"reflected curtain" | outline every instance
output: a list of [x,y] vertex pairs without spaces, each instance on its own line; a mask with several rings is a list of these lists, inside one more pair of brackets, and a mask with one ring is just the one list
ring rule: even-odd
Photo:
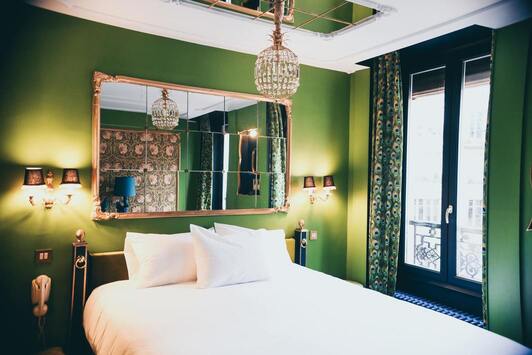
[[488,115],[486,123],[485,143],[484,160],[483,192],[482,224],[482,309],[484,325],[487,329],[488,323],[488,265],[487,254],[488,238],[487,229],[488,225],[487,220],[488,192],[488,172],[489,150],[490,124],[490,119],[492,103],[493,89],[493,68],[495,49],[495,31],[492,31],[491,56],[490,94],[488,111]]
[[401,197],[403,146],[403,111],[400,60],[398,51],[375,58],[373,70],[372,148],[370,180],[370,200],[368,246],[368,284],[370,288],[386,294],[393,295],[396,287],[398,257],[400,240],[401,212]]
[[280,104],[267,102],[267,136],[272,138],[269,139],[269,171],[271,172],[270,181],[270,187],[269,208],[278,208],[284,206],[285,202],[285,177],[286,155],[286,143],[284,122],[283,118],[286,114]]
[[199,180],[200,187],[197,200],[197,210],[208,210],[212,209],[212,178],[213,156],[213,139],[210,124],[209,116],[205,116],[199,119],[199,127],[201,132],[200,153],[200,167]]

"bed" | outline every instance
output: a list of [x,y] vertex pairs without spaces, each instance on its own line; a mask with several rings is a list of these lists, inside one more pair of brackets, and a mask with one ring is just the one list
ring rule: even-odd
[[193,283],[174,284],[137,290],[127,279],[106,283],[94,289],[87,301],[84,312],[83,323],[86,337],[93,351],[98,354],[143,354],[205,355],[276,354],[449,354],[527,354],[530,350],[511,340],[448,316],[395,299],[316,271],[294,264],[284,275],[273,280],[206,289],[197,289]]

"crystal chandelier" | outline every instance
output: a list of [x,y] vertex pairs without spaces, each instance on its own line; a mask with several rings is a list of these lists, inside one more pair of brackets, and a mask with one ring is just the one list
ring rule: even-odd
[[152,105],[152,122],[155,127],[162,130],[171,130],[177,126],[179,122],[179,112],[177,104],[169,98],[168,90],[164,89],[162,91],[162,97],[156,100]]
[[277,100],[291,97],[297,90],[299,86],[299,80],[300,74],[298,58],[291,50],[283,46],[282,39],[281,26],[284,9],[284,0],[274,0],[274,17],[275,29],[272,36],[273,40],[273,45],[258,54],[255,66],[255,83],[258,91],[267,97]]

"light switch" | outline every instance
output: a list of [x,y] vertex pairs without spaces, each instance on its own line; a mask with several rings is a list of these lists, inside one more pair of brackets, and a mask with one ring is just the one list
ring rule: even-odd
[[310,240],[317,240],[318,238],[318,232],[314,230],[310,232]]
[[53,253],[52,249],[37,249],[39,250],[35,250],[34,256],[35,260],[36,263],[40,264],[44,264],[51,263],[53,255]]

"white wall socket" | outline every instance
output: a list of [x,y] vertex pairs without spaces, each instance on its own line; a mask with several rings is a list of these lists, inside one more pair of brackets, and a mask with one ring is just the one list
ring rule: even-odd
[[310,240],[317,240],[318,238],[318,232],[314,230],[312,231],[310,231]]

